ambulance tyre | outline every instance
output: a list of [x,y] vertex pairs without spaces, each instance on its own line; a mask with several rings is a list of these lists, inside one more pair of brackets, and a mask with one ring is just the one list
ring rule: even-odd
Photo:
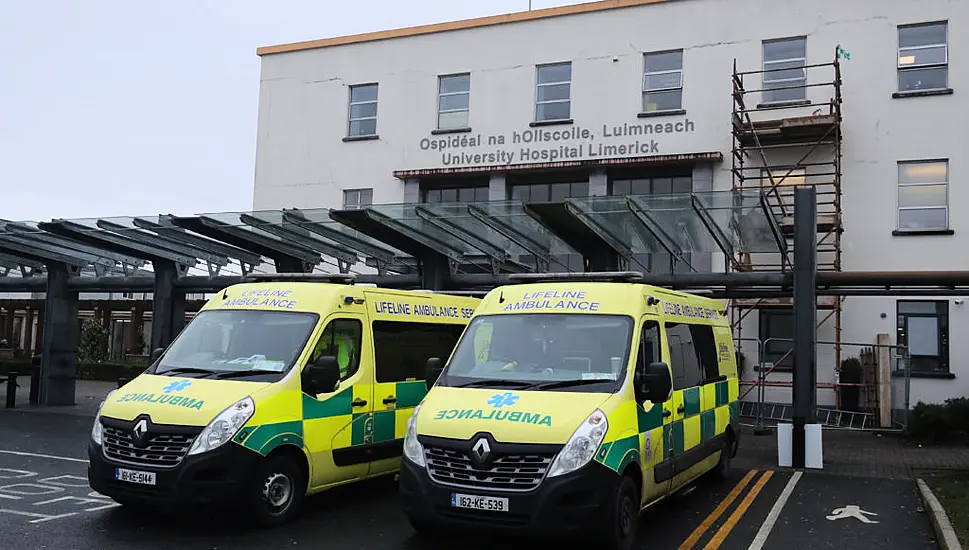
[[719,481],[724,481],[728,479],[730,468],[730,457],[733,445],[733,434],[728,430],[725,434],[719,455],[719,460],[717,464],[711,472],[713,478]]
[[299,510],[304,500],[307,481],[305,474],[295,458],[284,452],[280,453],[272,454],[257,467],[247,502],[249,515],[254,522],[263,527],[275,527],[288,522]]
[[639,505],[640,499],[639,491],[632,476],[624,475],[615,494],[608,530],[605,534],[606,547],[610,550],[628,550],[632,548],[636,537],[640,509]]

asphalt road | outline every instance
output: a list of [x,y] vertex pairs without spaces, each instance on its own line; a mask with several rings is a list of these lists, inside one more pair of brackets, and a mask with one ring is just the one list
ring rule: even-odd
[[[395,480],[388,478],[337,489],[309,499],[297,521],[276,530],[257,530],[218,510],[204,515],[170,514],[142,515],[123,508],[95,492],[87,485],[85,451],[90,418],[0,410],[0,548],[39,549],[163,549],[168,550],[326,547],[333,550],[384,549],[403,550],[533,548],[533,541],[501,539],[495,541],[452,534],[440,540],[426,540],[413,532],[399,508]],[[872,545],[909,550],[936,548],[927,516],[920,511],[915,484],[909,481],[860,479],[776,471],[734,470],[728,482],[702,482],[693,490],[649,509],[641,518],[638,548],[679,549],[775,549],[864,548]]]

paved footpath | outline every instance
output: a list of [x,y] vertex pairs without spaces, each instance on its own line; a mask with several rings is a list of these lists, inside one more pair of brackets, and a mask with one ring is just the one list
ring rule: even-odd
[[[324,544],[333,550],[386,549],[468,550],[534,548],[535,542],[520,540],[486,540],[476,537],[465,540],[425,540],[414,533],[400,510],[394,479],[389,478],[337,489],[309,499],[303,513],[291,524],[275,530],[253,530],[228,513],[140,515],[120,507],[87,487],[84,451],[90,428],[90,417],[0,411],[0,548],[37,549],[61,548],[89,550],[116,547],[131,549],[249,549],[276,547],[318,547]],[[726,482],[704,481],[692,491],[671,498],[643,514],[636,548],[726,550],[860,548],[877,545],[887,549],[919,550],[936,548],[928,518],[921,511],[914,480],[890,480],[763,469],[735,468]]]

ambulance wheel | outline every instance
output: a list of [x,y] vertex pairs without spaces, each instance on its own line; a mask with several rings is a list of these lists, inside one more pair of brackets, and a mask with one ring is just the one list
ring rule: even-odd
[[264,527],[273,527],[286,523],[299,511],[305,496],[306,481],[301,469],[294,459],[281,453],[261,462],[257,469],[248,499],[249,514],[255,523]]
[[640,507],[640,500],[639,491],[632,477],[628,476],[623,476],[615,495],[610,516],[610,531],[605,539],[610,550],[628,550],[632,548],[636,537]]
[[732,435],[727,431],[723,440],[720,451],[719,461],[712,471],[713,478],[720,481],[724,481],[728,479],[730,468],[730,457],[732,449],[733,441]]

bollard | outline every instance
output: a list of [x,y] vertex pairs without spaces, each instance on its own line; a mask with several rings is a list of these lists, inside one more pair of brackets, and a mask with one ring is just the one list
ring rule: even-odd
[[41,355],[35,355],[32,359],[29,394],[29,403],[33,405],[37,404],[39,400],[39,396],[41,376]]
[[6,402],[6,408],[11,409],[15,407],[17,388],[17,378],[18,376],[16,372],[9,372],[7,379]]

